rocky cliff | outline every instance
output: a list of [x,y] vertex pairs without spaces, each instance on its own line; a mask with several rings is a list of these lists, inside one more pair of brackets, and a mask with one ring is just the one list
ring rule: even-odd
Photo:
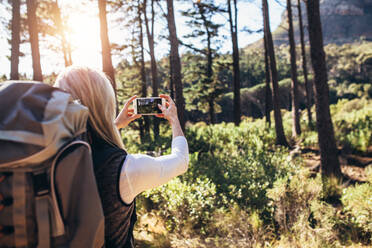
[[[372,41],[372,0],[320,0],[320,8],[322,25],[324,42],[325,44],[332,43],[340,44],[347,43],[364,39]],[[280,45],[278,44],[288,43],[288,34],[286,30],[288,26],[286,13],[284,12],[281,25],[274,32],[274,36],[275,44]],[[297,1],[293,1],[293,9],[295,32],[296,41],[299,42],[298,20]],[[307,25],[307,16],[305,4],[302,4],[302,11],[305,28],[305,35],[308,35],[306,27]]]

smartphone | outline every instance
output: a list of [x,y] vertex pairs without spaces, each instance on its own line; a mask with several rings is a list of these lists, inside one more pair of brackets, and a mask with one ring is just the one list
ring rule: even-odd
[[156,97],[149,97],[145,98],[136,98],[133,103],[134,105],[134,114],[151,115],[161,114],[162,113],[158,106],[158,104],[165,106],[165,100],[164,98]]

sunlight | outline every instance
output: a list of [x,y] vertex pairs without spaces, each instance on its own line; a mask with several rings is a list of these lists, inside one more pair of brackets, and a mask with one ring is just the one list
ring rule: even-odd
[[96,16],[92,15],[88,15],[84,13],[79,13],[75,12],[70,14],[68,21],[69,32],[66,32],[67,39],[71,43],[72,49],[72,56],[73,64],[84,65],[95,67],[100,67],[100,54],[101,48],[100,39],[99,20]]

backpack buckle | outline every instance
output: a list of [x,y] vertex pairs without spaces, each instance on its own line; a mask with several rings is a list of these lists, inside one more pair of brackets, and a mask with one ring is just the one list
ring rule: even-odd
[[35,196],[42,196],[48,194],[50,190],[49,185],[48,175],[47,172],[41,172],[43,173],[35,174],[33,176],[34,188]]

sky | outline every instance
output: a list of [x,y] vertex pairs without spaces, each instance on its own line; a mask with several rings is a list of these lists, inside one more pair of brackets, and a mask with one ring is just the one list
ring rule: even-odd
[[[59,3],[62,8],[62,14],[67,13],[69,17],[68,22],[71,27],[71,32],[67,35],[73,45],[72,59],[74,64],[87,66],[99,69],[101,69],[101,57],[100,52],[101,48],[99,30],[98,7],[93,2],[89,1],[87,6],[82,5],[83,1],[69,0],[59,0]],[[262,28],[261,0],[246,1],[238,1],[238,43],[241,48],[262,38],[262,34],[250,34],[244,31],[244,27],[253,30],[258,30]],[[10,71],[10,46],[8,42],[10,38],[10,33],[5,30],[5,24],[10,22],[11,14],[5,8],[5,4],[1,3],[0,8],[0,76],[5,74],[8,78]],[[44,74],[58,73],[64,68],[64,63],[62,54],[49,51],[50,45],[59,46],[58,40],[47,40],[43,37],[39,37],[40,41],[41,65]],[[123,16],[123,13],[116,13],[108,15],[109,35],[110,42],[121,44],[126,43],[130,37],[130,32],[123,26],[111,21],[118,16]],[[156,44],[156,58],[159,59],[169,53],[169,42],[163,39],[160,39],[159,35],[167,35],[166,22],[165,18],[158,17],[155,24]],[[224,25],[220,29],[219,33],[222,38],[220,44],[220,53],[231,52],[231,42],[229,34],[229,28],[226,17],[221,15],[215,15],[213,21]],[[184,2],[175,1],[175,13],[177,33],[179,38],[191,32],[190,28],[186,23],[187,19],[180,14],[180,10],[187,8]],[[29,42],[21,45],[20,51],[27,55],[20,58],[19,70],[21,74],[26,74],[30,79],[32,76],[32,67],[30,47]],[[274,31],[280,23],[284,8],[278,4],[275,0],[269,0],[271,28]],[[128,52],[120,55],[113,55],[113,61],[115,67],[123,58],[128,58]],[[203,43],[199,40],[189,40],[188,42],[201,48]],[[189,50],[184,47],[180,46],[180,54],[184,53]],[[79,10],[85,9],[84,13],[73,11],[77,6]],[[217,4],[222,4],[226,1],[220,0],[215,0]],[[163,9],[167,9],[164,4]],[[146,58],[149,59],[148,54]]]

